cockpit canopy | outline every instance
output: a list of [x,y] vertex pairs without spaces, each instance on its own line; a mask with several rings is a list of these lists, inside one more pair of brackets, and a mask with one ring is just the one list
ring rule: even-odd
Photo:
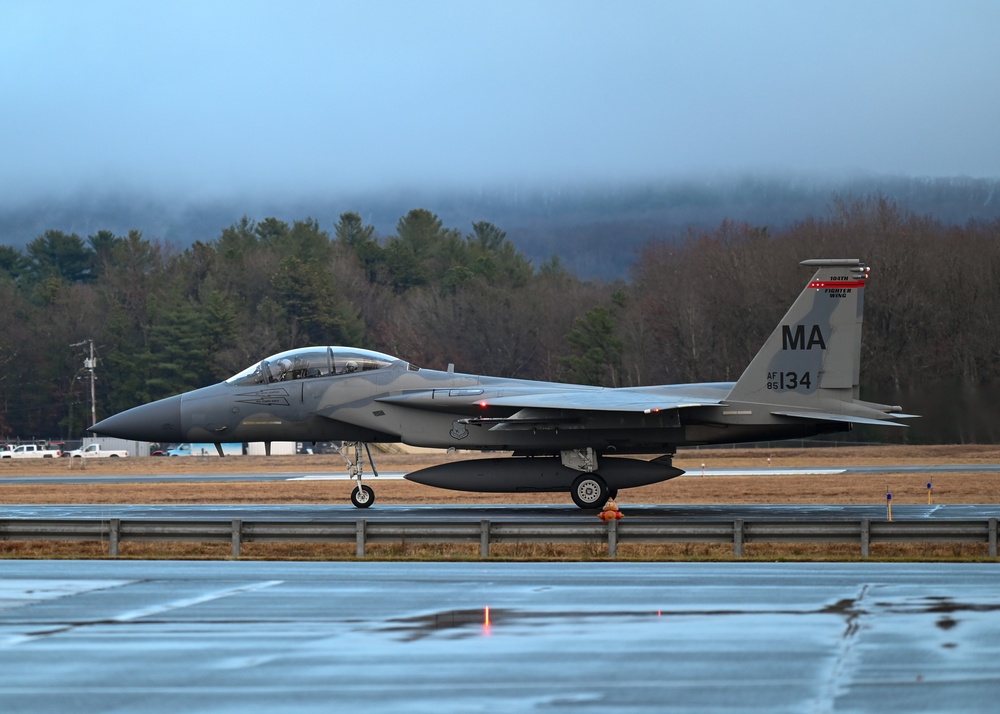
[[[239,385],[266,384],[301,379],[370,371],[384,368],[401,360],[379,352],[357,348],[341,347],[307,347],[290,350],[273,355],[227,379],[227,383]],[[417,368],[408,365],[409,370]]]

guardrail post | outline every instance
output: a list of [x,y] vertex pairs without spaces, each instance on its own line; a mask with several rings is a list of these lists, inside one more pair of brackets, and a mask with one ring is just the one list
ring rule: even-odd
[[232,557],[237,558],[241,556],[241,537],[242,523],[241,519],[232,519]]
[[733,524],[733,525],[734,558],[743,558],[744,530],[744,521],[741,519],[736,519]]
[[997,526],[998,520],[995,516],[989,519],[988,526],[988,530],[989,534],[988,538],[989,548],[989,557],[996,558],[997,556]]
[[356,556],[360,558],[365,557],[366,541],[366,519],[358,519],[356,523]]
[[480,521],[481,530],[480,536],[480,558],[489,558],[490,542],[490,520],[486,519]]
[[861,556],[867,559],[870,555],[870,519],[864,518],[861,522],[861,529],[860,533],[861,543]]
[[608,557],[613,558],[617,558],[617,531],[618,519],[612,519],[607,522],[608,530]]
[[119,554],[120,522],[120,519],[116,518],[112,518],[109,522],[109,555],[116,558]]

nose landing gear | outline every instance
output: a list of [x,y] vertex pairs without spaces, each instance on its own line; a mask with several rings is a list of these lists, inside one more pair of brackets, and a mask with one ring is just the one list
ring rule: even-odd
[[379,477],[367,443],[357,442],[343,444],[348,451],[344,455],[348,463],[349,478],[355,479],[357,483],[351,494],[351,503],[358,508],[369,508],[375,501],[375,493],[371,487],[363,483],[363,459],[360,448],[363,446],[374,476]]

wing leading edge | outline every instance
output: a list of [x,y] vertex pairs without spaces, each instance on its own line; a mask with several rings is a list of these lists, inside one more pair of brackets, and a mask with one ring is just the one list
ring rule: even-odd
[[486,400],[487,405],[494,406],[533,409],[553,409],[577,411],[602,411],[642,413],[647,414],[681,408],[722,404],[721,400],[684,398],[655,398],[650,395],[622,390],[610,390],[602,392],[582,393],[571,390],[560,392],[502,397]]
[[[703,396],[668,396],[640,390],[594,388],[590,389],[552,389],[516,394],[505,394],[490,396],[487,390],[439,390],[412,392],[381,397],[375,401],[437,411],[466,410],[475,408],[482,409],[493,407],[517,410],[523,409],[593,412],[625,412],[648,414],[682,408],[719,405],[723,403],[722,399]],[[446,393],[463,392],[459,395],[450,395]]]

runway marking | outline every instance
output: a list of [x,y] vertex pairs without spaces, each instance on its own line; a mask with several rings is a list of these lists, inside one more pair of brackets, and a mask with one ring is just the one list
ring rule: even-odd
[[[284,480],[290,481],[306,481],[325,480],[348,481],[354,481],[353,477],[343,473],[317,473],[291,477]],[[378,476],[370,475],[363,476],[363,481],[374,480],[401,480],[405,478],[404,472],[382,472]]]
[[[0,581],[0,610],[7,610],[71,596],[124,586],[136,582],[132,580],[63,580],[14,579]],[[14,646],[67,630],[60,626],[50,630],[11,635],[0,639],[0,647]]]
[[847,473],[847,468],[831,468],[827,469],[807,468],[797,468],[775,469],[766,468],[756,469],[708,469],[704,470],[693,468],[685,471],[685,476],[700,476],[703,472],[704,476],[764,476],[787,475],[833,475]]
[[111,618],[107,621],[114,622],[128,622],[143,618],[193,606],[239,594],[261,590],[282,584],[282,579],[249,584],[244,586],[206,593],[198,596],[160,604],[125,613]]
[[[847,472],[846,468],[793,468],[779,469],[773,468],[747,469],[707,469],[703,470],[696,468],[688,469],[684,475],[693,477],[706,476],[774,476],[797,475],[832,475],[843,474]],[[354,480],[349,475],[341,473],[318,473],[287,477],[286,481],[349,481]],[[378,476],[366,475],[363,480],[399,480],[405,478],[405,474],[401,472],[383,472]]]
[[5,579],[0,581],[0,611],[83,593],[122,586],[135,581],[125,580],[81,580]]
[[[9,647],[77,630],[82,628],[111,623],[117,624],[133,622],[140,619],[244,593],[261,590],[282,584],[284,580],[272,580],[206,593],[201,595],[156,605],[124,613],[116,616],[54,627],[49,629],[9,636],[0,641],[0,646]],[[141,581],[120,581],[120,586],[142,582]],[[78,590],[75,592],[86,592],[86,590]]]
[[855,649],[860,644],[858,635],[862,626],[861,620],[869,614],[865,609],[864,604],[872,584],[864,583],[854,598],[842,600],[835,606],[841,609],[846,621],[845,629],[833,653],[834,655],[827,675],[820,684],[817,694],[817,700],[813,702],[813,709],[817,711],[834,711],[837,697],[847,691],[856,665]]

